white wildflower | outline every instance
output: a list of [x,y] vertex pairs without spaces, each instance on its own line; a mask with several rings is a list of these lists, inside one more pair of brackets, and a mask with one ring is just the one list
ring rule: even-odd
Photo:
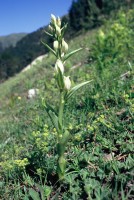
[[64,81],[65,89],[70,90],[71,86],[71,83],[70,78],[71,77],[67,76],[68,77],[64,76]]
[[59,68],[62,74],[64,73],[64,67],[62,61],[59,59],[57,59],[55,66],[55,71],[58,72]]

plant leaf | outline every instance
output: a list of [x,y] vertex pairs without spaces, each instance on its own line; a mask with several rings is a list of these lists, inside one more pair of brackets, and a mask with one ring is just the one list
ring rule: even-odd
[[46,101],[45,106],[45,110],[46,108],[48,112],[50,110],[55,113],[56,116],[57,114],[57,113],[51,105],[49,105]]
[[52,37],[53,35],[48,32],[44,30],[44,32],[48,35]]
[[58,70],[57,79],[59,88],[62,89],[64,88],[64,81],[62,73],[59,67]]
[[64,56],[63,61],[65,61],[66,60],[74,54],[83,49],[81,48],[78,49],[73,51]]
[[59,131],[59,123],[58,118],[55,114],[55,113],[50,110],[49,111],[48,113],[51,120],[53,124],[57,131],[58,133]]
[[28,196],[25,194],[25,197],[24,195],[23,200],[29,200]]
[[41,200],[39,196],[38,191],[37,193],[34,189],[30,188],[29,190],[29,194],[32,198],[34,200]]
[[45,200],[44,192],[44,188],[40,185],[39,184],[35,184],[40,191],[41,196],[41,200]]
[[69,23],[64,24],[64,25],[61,29],[61,38],[63,38],[63,36],[67,28],[67,24]]
[[47,186],[44,186],[44,193],[45,197],[49,197],[52,191],[51,187]]
[[56,129],[56,130],[59,134],[59,130],[61,130],[61,128],[58,118],[57,114],[53,108],[49,105],[46,103],[45,102],[44,107],[50,118],[53,125]]
[[43,45],[44,45],[56,56],[57,56],[55,51],[48,45],[42,41],[41,41]]
[[92,80],[88,81],[87,81],[77,85],[70,90],[67,94],[65,98],[67,100],[73,95],[75,94],[77,90],[86,85],[90,83]]

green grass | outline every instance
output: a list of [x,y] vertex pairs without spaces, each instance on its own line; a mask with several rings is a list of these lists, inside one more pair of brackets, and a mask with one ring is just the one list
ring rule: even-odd
[[[130,44],[129,49],[118,35],[119,31],[115,32],[113,37],[113,41],[118,40],[118,44],[123,43],[122,47],[117,48],[117,45],[110,47],[109,42],[110,33],[114,30],[110,24],[103,28],[106,38],[103,44],[95,37],[99,35],[98,30],[90,31],[71,40],[69,44],[70,51],[82,47],[84,48],[66,63],[66,75],[71,75],[73,84],[93,79],[90,85],[80,90],[78,94],[70,100],[66,106],[64,120],[71,134],[71,137],[65,154],[68,161],[66,175],[64,183],[60,185],[57,178],[56,169],[57,154],[56,151],[56,140],[55,131],[45,111],[43,104],[43,98],[50,103],[54,105],[58,102],[58,95],[53,76],[53,68],[55,61],[54,57],[50,55],[27,72],[18,74],[0,85],[0,152],[1,161],[0,172],[0,197],[2,200],[11,199],[30,199],[74,199],[94,199],[98,200],[133,199],[133,154],[133,121],[134,103],[133,98],[134,94],[133,77],[133,68],[134,64],[133,55],[133,38],[131,34],[128,34],[126,43]],[[30,100],[27,99],[27,91],[31,88],[37,88],[41,91],[37,98]],[[130,22],[122,26],[124,26],[128,32],[134,28],[129,26]],[[120,76],[128,71],[128,75],[123,79]],[[116,22],[120,23],[121,16],[117,18]],[[107,56],[106,52],[113,52]],[[119,55],[115,54],[118,49]],[[115,20],[110,22],[114,24]],[[125,34],[123,30],[121,35]],[[115,156],[111,156],[113,152]]]

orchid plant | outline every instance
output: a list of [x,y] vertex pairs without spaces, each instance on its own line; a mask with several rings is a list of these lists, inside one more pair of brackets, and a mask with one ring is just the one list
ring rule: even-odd
[[65,69],[64,67],[66,60],[74,54],[81,50],[83,48],[80,48],[69,53],[68,52],[68,45],[64,39],[64,34],[67,27],[66,23],[62,28],[61,23],[61,19],[58,17],[57,19],[52,13],[51,17],[51,21],[49,27],[48,26],[49,31],[47,32],[45,31],[49,36],[53,38],[53,48],[52,48],[48,45],[42,41],[43,44],[53,53],[56,58],[55,69],[54,67],[55,73],[55,80],[57,84],[59,91],[60,96],[59,107],[59,111],[57,114],[55,111],[52,107],[45,102],[45,108],[52,122],[52,123],[56,130],[57,134],[57,155],[58,153],[57,170],[59,180],[63,180],[65,176],[66,164],[66,160],[64,155],[68,141],[70,137],[70,134],[68,130],[64,125],[63,121],[64,113],[64,107],[66,102],[75,94],[78,89],[85,85],[86,85],[92,81],[87,81],[77,85],[78,86],[72,87],[71,86],[71,81],[69,76],[65,76]]

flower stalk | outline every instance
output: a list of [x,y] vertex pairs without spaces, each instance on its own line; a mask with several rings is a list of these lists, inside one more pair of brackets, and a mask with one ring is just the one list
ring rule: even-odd
[[89,83],[91,81],[87,81],[76,86],[72,88],[71,87],[71,83],[70,78],[69,76],[65,76],[65,71],[64,67],[65,61],[66,60],[70,57],[76,53],[81,50],[81,48],[68,53],[68,45],[66,41],[64,39],[64,33],[66,29],[67,25],[65,24],[62,28],[61,25],[62,25],[60,17],[56,18],[52,13],[51,17],[51,21],[50,24],[48,28],[49,30],[50,31],[45,33],[52,37],[53,37],[53,49],[48,45],[42,41],[43,44],[54,54],[56,58],[55,69],[55,80],[57,84],[59,91],[60,94],[59,109],[58,115],[56,115],[56,111],[55,113],[48,104],[45,104],[45,107],[48,114],[51,120],[57,131],[57,152],[58,156],[57,165],[57,170],[58,176],[60,181],[64,180],[65,175],[66,165],[65,153],[68,141],[70,137],[70,133],[64,125],[63,121],[64,115],[64,108],[65,104],[70,97],[76,93],[78,89],[85,85]]
[[61,92],[60,95],[60,99],[59,112],[58,119],[59,117],[59,121],[61,128],[63,125],[63,114],[65,101],[64,98],[64,92]]

